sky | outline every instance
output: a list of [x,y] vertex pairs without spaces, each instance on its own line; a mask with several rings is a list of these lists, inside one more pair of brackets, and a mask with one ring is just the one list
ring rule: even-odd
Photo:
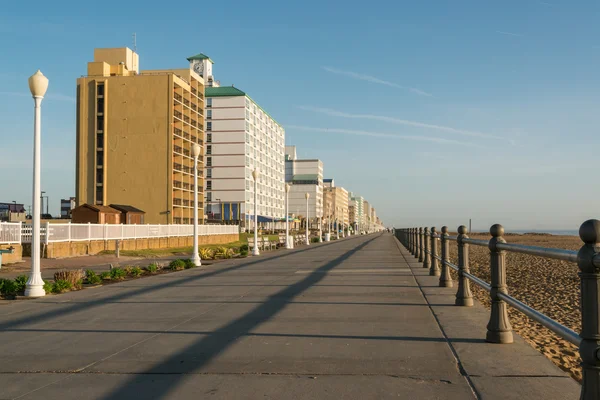
[[196,2],[171,4],[132,0],[115,7],[68,0],[53,2],[35,0],[3,4],[0,22],[0,201],[31,204],[33,122],[33,104],[26,79],[39,68],[51,81],[42,106],[42,189],[50,196],[50,213],[59,214],[60,199],[75,195],[75,78],[84,75],[96,47],[133,47],[132,35],[135,31],[141,69],[186,68],[188,57],[203,51],[215,61],[213,73],[223,86],[233,84],[247,93],[286,128],[286,144],[297,146],[299,157],[322,159],[326,178],[334,178],[336,184],[365,197],[388,226],[448,226],[452,229],[473,219],[473,229],[484,230],[499,222],[507,229],[577,229],[584,220],[600,216],[600,189],[594,168],[600,136],[600,4],[597,0],[415,1],[236,1]]

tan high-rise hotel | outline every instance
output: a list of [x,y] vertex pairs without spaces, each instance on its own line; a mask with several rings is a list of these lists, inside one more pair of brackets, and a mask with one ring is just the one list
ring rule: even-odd
[[[199,159],[199,211],[204,209],[203,173],[204,149],[204,79],[190,68],[166,70],[139,71],[139,56],[129,48],[94,49],[94,61],[88,63],[88,75],[77,80],[77,146],[76,185],[77,205],[86,204],[102,205],[119,204],[130,205],[146,212],[145,222],[152,224],[193,224],[193,158],[190,150],[193,143],[201,144],[202,150]],[[202,211],[198,217],[202,223]]]

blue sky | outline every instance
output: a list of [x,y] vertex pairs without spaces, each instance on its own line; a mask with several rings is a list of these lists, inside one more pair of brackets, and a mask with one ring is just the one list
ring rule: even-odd
[[596,199],[600,196],[594,167],[600,138],[600,2],[555,0],[485,1],[301,1],[227,1],[172,4],[131,1],[103,8],[65,0],[58,2],[36,1],[6,3],[0,16],[0,188],[0,200],[31,204],[32,106],[26,79],[39,68],[51,81],[43,107],[43,188],[49,194],[51,212],[58,213],[60,199],[74,194],[75,144],[75,80],[86,73],[86,63],[92,60],[94,47],[132,47],[132,32],[136,32],[141,69],[186,67],[186,57],[203,51],[215,61],[214,74],[223,84],[234,84],[248,93],[286,127],[287,144],[297,144],[299,156],[323,159],[326,177],[333,177],[338,184],[367,197],[387,224],[399,226],[428,225],[455,227],[473,217],[473,228],[484,229],[499,221],[509,229],[575,229],[586,219],[600,216]]

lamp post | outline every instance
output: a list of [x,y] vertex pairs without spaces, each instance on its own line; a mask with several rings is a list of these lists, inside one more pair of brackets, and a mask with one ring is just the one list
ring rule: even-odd
[[254,217],[255,221],[254,226],[254,245],[252,253],[253,256],[257,256],[260,254],[258,248],[258,234],[257,232],[258,228],[258,224],[257,201],[257,181],[259,177],[259,173],[257,169],[253,169],[252,175],[254,180]]
[[41,276],[40,265],[40,223],[42,210],[40,209],[41,185],[40,181],[41,169],[41,103],[48,87],[48,79],[38,70],[35,74],[30,77],[28,82],[31,93],[34,100],[34,127],[33,194],[33,204],[32,223],[33,227],[31,251],[31,272],[28,280],[26,284],[25,297],[40,297],[45,295],[44,284]]
[[289,218],[288,213],[289,195],[290,185],[286,183],[285,186],[285,191],[286,195],[285,202],[285,209],[286,229],[286,249],[292,249],[291,244],[289,238]]
[[[321,216],[322,217],[318,217],[318,223],[319,233],[318,242],[321,243],[323,242],[322,233],[322,221],[323,217]],[[322,212],[321,213],[322,215]]]
[[340,208],[338,207],[336,207],[336,239],[340,240],[340,235],[339,212]]
[[201,260],[199,255],[198,242],[198,159],[201,152],[201,148],[199,144],[195,143],[192,146],[192,153],[194,160],[194,209],[193,216],[194,220],[193,235],[193,255],[192,260],[195,266],[201,266]]
[[306,203],[306,245],[308,245],[310,244],[309,235],[309,203],[310,193],[306,192],[308,193],[305,193]]

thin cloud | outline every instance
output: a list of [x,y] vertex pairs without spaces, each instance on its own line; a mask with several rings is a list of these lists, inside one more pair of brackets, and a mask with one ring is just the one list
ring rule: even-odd
[[321,67],[326,71],[332,73],[345,76],[356,79],[387,86],[399,89],[407,90],[418,95],[422,96],[433,97],[433,95],[422,90],[417,88],[408,87],[392,82],[384,80],[368,75],[361,74],[349,71],[340,70],[338,69],[326,66]]
[[[62,94],[58,93],[52,93],[45,95],[45,99],[61,101],[72,102],[76,101],[75,97]],[[24,92],[0,92],[0,96],[23,97],[33,97],[29,94]]]
[[483,138],[498,139],[504,140],[504,138],[502,137],[480,132],[466,130],[450,127],[407,120],[384,116],[367,114],[352,114],[340,111],[324,108],[320,108],[308,106],[299,106],[298,108],[303,110],[310,111],[327,115],[351,119],[361,119],[374,120],[392,123],[402,125],[420,128],[430,129],[467,136]]
[[295,129],[313,132],[331,133],[335,133],[360,136],[365,136],[383,138],[389,138],[406,140],[451,145],[456,145],[472,147],[484,148],[486,147],[475,143],[459,141],[450,139],[415,135],[401,135],[386,133],[368,131],[343,129],[337,128],[326,128],[314,127],[291,125],[287,125],[287,129]]
[[518,37],[523,37],[524,35],[522,34],[510,32],[504,31],[496,31],[496,33],[509,36]]

